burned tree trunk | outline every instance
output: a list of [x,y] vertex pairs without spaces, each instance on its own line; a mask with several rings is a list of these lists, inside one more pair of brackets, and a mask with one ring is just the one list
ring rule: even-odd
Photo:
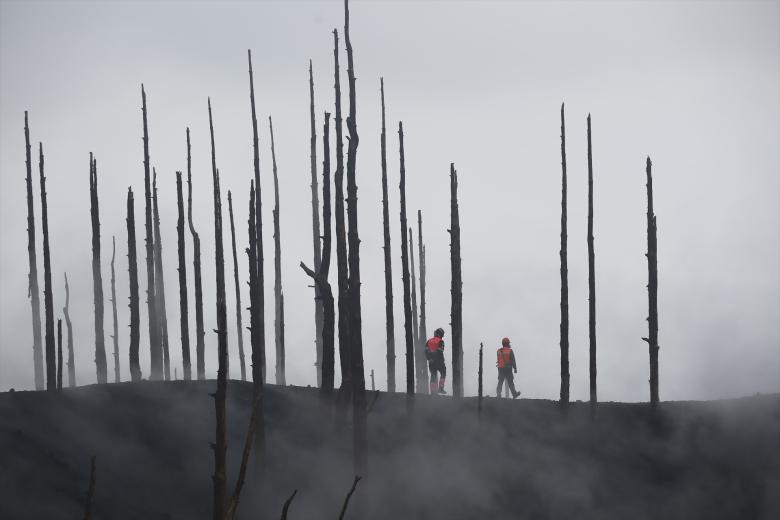
[[107,383],[107,364],[104,339],[104,297],[103,293],[100,248],[100,233],[99,210],[97,186],[97,170],[96,159],[90,154],[91,167],[90,180],[93,260],[92,259],[95,317],[95,359],[97,371],[97,380],[99,384]]
[[357,195],[356,172],[356,157],[359,141],[356,122],[356,103],[353,52],[349,32],[349,19],[348,0],[345,0],[345,42],[347,54],[349,91],[349,114],[346,121],[349,134],[347,162],[347,179],[348,258],[349,315],[350,325],[350,357],[352,389],[354,438],[353,436],[354,470],[356,474],[365,474],[367,467],[367,419],[365,389],[365,378],[363,360],[361,302],[360,288],[361,284],[360,269]]
[[44,295],[45,317],[46,371],[46,390],[54,390],[56,387],[56,370],[55,347],[53,316],[53,301],[50,264],[50,254],[48,228],[47,195],[45,187],[44,164],[44,157],[42,147],[42,143],[39,143],[39,164],[42,218],[43,247],[44,263]]
[[[182,180],[182,172],[177,170],[176,174],[178,218],[177,223],[178,257],[179,288],[180,304],[180,327],[182,351],[183,376],[184,380],[191,380],[192,375],[191,368],[188,315],[188,296],[187,283],[186,256],[185,231]],[[232,225],[232,212],[231,214],[231,227]]]
[[200,238],[194,227],[192,216],[192,192],[191,169],[191,156],[190,135],[189,128],[186,129],[187,143],[187,168],[188,190],[188,224],[190,232],[193,238],[193,263],[194,273],[195,295],[196,329],[196,365],[197,379],[201,380],[205,379],[205,347],[204,342],[205,334],[203,318],[203,306],[201,272],[201,261]]
[[641,338],[648,343],[650,363],[650,400],[652,407],[656,407],[659,401],[658,376],[658,325],[657,302],[657,224],[653,206],[652,179],[652,164],[649,156],[646,161],[647,189],[647,234],[648,250],[647,254],[648,264],[648,307],[649,311],[648,322],[648,338]]
[[128,187],[127,206],[127,219],[126,217],[128,240],[129,287],[130,329],[129,362],[130,368],[131,381],[141,381],[141,373],[139,357],[140,335],[140,311],[136,243],[134,208],[134,199],[132,189]]
[[335,321],[334,300],[331,286],[328,280],[331,252],[331,222],[330,199],[330,164],[329,141],[329,123],[330,113],[326,112],[323,131],[323,147],[324,151],[323,164],[323,218],[322,222],[324,227],[322,259],[319,270],[315,271],[311,270],[301,261],[301,267],[313,280],[318,287],[322,298],[323,308],[323,320],[322,337],[323,341],[322,364],[322,379],[320,387],[322,396],[329,396],[334,388],[334,366],[335,362],[334,331]]
[[216,313],[218,345],[218,363],[217,386],[214,396],[216,416],[216,438],[214,447],[215,461],[213,504],[213,520],[222,520],[226,507],[226,400],[227,378],[227,317],[225,291],[224,258],[222,232],[222,218],[219,174],[216,166],[212,112],[209,98],[208,102],[213,184],[214,208],[216,288]]
[[451,243],[451,296],[452,300],[451,309],[452,344],[453,388],[453,396],[457,398],[463,397],[463,357],[462,334],[462,279],[461,270],[459,208],[457,194],[457,173],[452,162],[450,171],[451,179],[451,225],[450,229]]
[[588,262],[589,277],[588,278],[589,300],[589,362],[590,384],[590,402],[591,406],[595,406],[597,402],[597,375],[596,352],[596,304],[595,281],[595,264],[594,247],[593,224],[593,179],[591,133],[591,118],[589,113],[587,120],[587,143],[588,149],[587,153],[588,161],[588,217],[587,226]]
[[241,315],[241,305],[237,255],[236,250],[235,232],[233,210],[231,191],[229,189],[228,193],[229,211],[232,249],[234,269],[234,281],[236,297],[236,314],[237,330],[238,346],[240,362],[241,378],[242,382],[246,380],[245,362],[243,346],[243,331]]
[[385,298],[386,334],[387,392],[396,392],[395,361],[395,346],[392,277],[392,267],[390,238],[389,215],[386,150],[385,104],[384,97],[384,85],[383,78],[380,78],[380,85],[382,118],[381,135],[380,139],[381,149],[382,187],[383,198],[382,202],[383,218],[383,243],[385,278]]
[[66,323],[67,331],[67,336],[68,360],[67,364],[68,370],[68,387],[74,387],[76,383],[75,380],[75,366],[73,346],[73,337],[72,326],[69,314],[69,287],[66,272],[65,274],[65,286],[66,300],[63,312]]
[[145,91],[142,84],[142,106],[143,128],[144,158],[145,208],[145,235],[147,278],[147,302],[149,322],[150,346],[150,380],[163,380],[163,367],[162,350],[156,293],[155,274],[155,247],[153,233],[151,180],[150,175],[147,116]]
[[414,246],[411,225],[409,228],[409,248],[411,272],[411,288],[412,318],[413,332],[412,337],[415,360],[416,388],[416,393],[426,393],[428,390],[428,376],[425,364],[424,352],[417,343],[420,334],[418,320],[417,293],[416,289],[417,285],[414,257]]
[[407,226],[406,197],[406,180],[403,133],[403,124],[399,121],[399,145],[400,167],[400,181],[399,185],[400,195],[400,218],[402,243],[401,250],[403,297],[404,320],[406,355],[406,377],[407,405],[411,406],[415,390],[414,349],[412,314],[410,296],[409,263],[407,242],[404,238],[406,234]]
[[118,326],[116,302],[115,271],[115,254],[116,250],[115,243],[115,237],[112,235],[112,249],[111,272],[111,298],[113,322],[113,335],[112,335],[114,351],[114,360],[115,382],[116,383],[120,382],[120,366],[119,357],[118,334]]
[[483,345],[484,344],[480,343],[479,357],[478,372],[478,414],[481,419],[482,408],[483,392]]
[[96,456],[92,456],[90,463],[91,468],[90,473],[90,477],[89,484],[85,500],[85,509],[84,520],[92,520],[92,506],[94,498],[95,489],[96,481]]
[[[319,205],[316,164],[316,126],[314,108],[314,88],[312,66],[311,60],[309,60],[310,119],[310,161],[312,205],[312,228],[314,261],[314,272],[319,272],[322,259],[319,213]],[[315,295],[315,340],[316,352],[317,386],[320,387],[322,383],[322,350],[323,304],[320,286],[314,283]]]
[[275,204],[273,212],[274,240],[274,270],[275,274],[274,283],[275,307],[275,336],[276,358],[276,384],[286,386],[286,377],[284,331],[284,314],[281,269],[280,214],[279,190],[278,175],[275,154],[275,145],[272,120],[269,115],[269,122],[271,145]]
[[[425,347],[427,339],[426,324],[425,299],[425,280],[426,276],[425,263],[425,248],[423,242],[422,223],[421,210],[418,210],[418,240],[419,252],[420,294],[420,310],[419,333],[418,332],[419,343],[416,349],[420,358],[418,368],[422,374],[424,382],[428,380],[428,370],[425,355]],[[428,391],[428,387],[424,385],[422,389],[423,394]]]
[[62,335],[62,320],[58,318],[57,329],[57,389],[62,390],[63,376],[62,372],[63,368]]
[[156,286],[155,293],[157,300],[156,306],[159,316],[160,335],[163,355],[164,376],[165,380],[170,380],[170,370],[169,341],[167,325],[167,317],[164,280],[163,271],[162,251],[159,214],[156,177],[156,171],[153,167],[153,204],[155,272],[156,272],[155,281]]
[[560,361],[561,375],[560,398],[561,406],[567,407],[569,400],[569,327],[568,304],[568,279],[567,256],[567,181],[566,170],[565,137],[564,106],[562,103],[561,108],[561,148],[562,182],[561,223],[560,273],[561,277],[561,293],[560,308],[561,312],[560,333],[560,346],[561,356]]
[[[260,355],[260,368],[263,384],[266,380],[265,326],[264,285],[264,274],[263,265],[264,259],[263,250],[261,190],[259,160],[259,143],[254,95],[253,76],[251,56],[251,50],[248,51],[249,68],[251,113],[253,132],[253,144],[254,176],[256,193],[255,200],[255,214],[256,222],[255,227],[257,240],[255,241],[256,249],[256,262],[255,267],[259,289],[257,300],[252,305],[257,307],[259,315],[257,326],[259,357]],[[254,359],[255,352],[253,350],[253,363],[257,363]],[[255,373],[253,367],[253,378]]]
[[33,339],[34,380],[36,390],[44,390],[43,353],[41,331],[41,321],[37,263],[34,208],[32,176],[31,150],[28,121],[28,112],[25,110],[25,123],[26,167],[27,209],[28,253],[29,267],[28,290],[31,301],[32,315]]

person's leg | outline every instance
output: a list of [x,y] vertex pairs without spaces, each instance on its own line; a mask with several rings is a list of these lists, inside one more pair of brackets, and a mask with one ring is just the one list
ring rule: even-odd
[[439,359],[438,367],[440,374],[438,390],[441,394],[445,392],[444,387],[445,389],[446,377],[446,365],[442,354]]
[[430,394],[435,394],[438,388],[438,373],[436,365],[433,361],[429,361],[428,366],[430,374],[429,383],[429,388]]
[[499,367],[498,372],[498,382],[496,392],[497,397],[501,399],[501,394],[502,388],[504,381],[505,375],[505,371]]
[[513,398],[516,398],[519,393],[516,391],[514,383],[514,377],[511,368],[507,371],[507,384],[511,392]]

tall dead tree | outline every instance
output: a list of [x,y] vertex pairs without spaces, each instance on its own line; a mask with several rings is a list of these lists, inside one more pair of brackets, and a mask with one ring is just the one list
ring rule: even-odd
[[410,288],[408,245],[405,239],[407,229],[406,192],[406,179],[403,132],[403,124],[399,121],[399,132],[400,180],[399,184],[400,198],[401,252],[403,297],[405,339],[406,355],[406,377],[407,405],[411,406],[415,390],[414,351],[414,345]]
[[105,350],[104,323],[104,298],[102,282],[100,231],[99,210],[97,186],[97,162],[90,153],[91,168],[90,179],[91,207],[92,231],[92,252],[93,284],[95,315],[95,358],[98,384],[107,383],[107,362]]
[[343,182],[344,170],[343,129],[342,124],[340,78],[338,43],[338,32],[334,28],[334,59],[335,121],[336,143],[336,168],[334,178],[334,200],[337,266],[338,312],[338,333],[340,362],[342,377],[342,383],[340,389],[340,402],[346,405],[351,399],[351,379],[349,315],[348,292],[348,268],[346,228],[344,206],[344,193]]
[[39,162],[40,184],[42,215],[43,248],[44,262],[44,290],[45,324],[46,366],[46,390],[52,390],[56,389],[56,372],[55,343],[53,317],[53,300],[50,265],[50,254],[48,228],[47,195],[45,187],[44,164],[44,157],[42,147],[42,143],[39,143]]
[[36,247],[32,173],[31,150],[28,121],[28,112],[25,110],[25,123],[24,132],[25,136],[27,205],[28,257],[29,262],[28,295],[31,301],[33,336],[34,381],[36,390],[44,390],[43,354],[41,330],[40,298],[39,293]]
[[216,417],[216,438],[214,446],[215,462],[213,505],[213,520],[222,520],[227,505],[226,482],[226,400],[227,378],[227,315],[226,306],[221,201],[219,174],[216,165],[213,123],[210,97],[208,103],[213,186],[215,243],[216,293],[216,312],[218,347],[218,363],[217,386],[214,396]]
[[155,268],[155,293],[157,300],[156,306],[159,314],[159,320],[161,344],[163,353],[163,360],[164,376],[165,380],[170,380],[170,365],[169,342],[167,323],[167,311],[165,295],[165,287],[164,282],[160,225],[156,177],[156,169],[153,168],[153,205]]
[[[310,119],[310,161],[312,205],[312,222],[313,252],[314,256],[313,263],[315,272],[319,271],[322,259],[319,211],[319,202],[317,181],[316,152],[316,125],[314,107],[314,88],[312,66],[313,61],[309,60]],[[322,297],[319,285],[314,283],[315,295],[315,334],[317,381],[317,386],[320,387],[322,383],[322,338],[323,312]]]
[[587,153],[588,163],[588,219],[587,223],[588,267],[589,275],[588,279],[589,297],[589,362],[590,384],[590,402],[591,406],[595,406],[597,399],[596,326],[596,304],[595,281],[595,264],[594,247],[593,224],[593,180],[592,157],[591,130],[591,117],[588,113],[587,122],[587,143],[588,149]]
[[412,319],[413,331],[412,338],[414,347],[416,383],[416,393],[426,393],[428,389],[428,376],[425,364],[425,359],[424,352],[417,343],[420,335],[419,331],[417,299],[417,282],[415,270],[414,251],[414,245],[411,225],[408,232],[409,238],[409,248],[411,276],[411,287]]
[[562,182],[561,223],[560,271],[561,279],[561,293],[560,308],[561,312],[560,333],[560,346],[561,356],[560,361],[561,375],[560,402],[565,407],[569,401],[569,324],[568,301],[568,279],[567,256],[567,177],[565,147],[565,137],[564,104],[561,104],[561,148]]
[[450,171],[451,189],[451,225],[450,230],[451,246],[451,318],[452,336],[453,396],[457,398],[463,397],[463,356],[462,333],[462,281],[461,268],[459,210],[457,194],[458,181],[454,163],[451,163]]
[[147,118],[146,94],[142,83],[142,107],[143,129],[144,161],[145,209],[145,236],[147,279],[147,303],[149,322],[150,348],[150,380],[163,380],[163,358],[158,311],[157,306],[155,275],[155,248],[153,232],[151,178],[149,162],[149,144]]
[[73,337],[72,326],[69,314],[69,287],[67,277],[67,273],[65,273],[65,292],[66,296],[65,305],[63,308],[63,314],[66,322],[67,332],[67,339],[68,359],[67,363],[68,373],[68,387],[74,387],[76,383],[75,380],[75,366],[73,346]]
[[[417,349],[421,356],[421,370],[423,374],[423,378],[427,381],[428,374],[424,352],[427,338],[425,303],[425,282],[426,276],[425,253],[425,249],[423,241],[422,222],[421,210],[418,210],[418,235],[420,286],[420,303],[419,342]],[[427,392],[427,387],[424,386],[422,391]]]
[[257,273],[257,283],[259,287],[258,300],[252,305],[256,307],[259,314],[258,329],[258,354],[260,358],[260,368],[263,382],[266,381],[265,325],[264,284],[264,272],[263,265],[264,261],[262,225],[262,205],[259,160],[259,143],[255,104],[251,55],[251,50],[248,50],[249,69],[251,114],[253,131],[253,158],[255,189],[256,189],[255,204],[256,234],[257,238],[255,242],[256,248],[256,258],[255,269]]
[[658,376],[658,325],[657,302],[657,222],[653,207],[652,174],[652,163],[648,156],[646,161],[647,191],[647,237],[648,249],[647,253],[648,267],[648,307],[649,311],[648,322],[648,338],[641,338],[648,343],[650,364],[650,399],[652,407],[656,407],[659,401]]
[[129,361],[131,381],[141,381],[141,373],[139,357],[140,335],[140,309],[136,241],[134,207],[134,199],[132,188],[128,187],[127,200],[127,215],[126,219],[128,240],[128,258],[129,286],[130,332]]
[[58,318],[57,329],[57,389],[60,390],[63,388],[63,365],[62,338],[62,320]]
[[354,432],[353,441],[354,473],[363,475],[367,468],[367,418],[365,388],[365,377],[363,361],[361,298],[360,288],[361,284],[360,270],[357,193],[356,172],[356,159],[359,140],[356,121],[356,96],[353,54],[349,31],[349,15],[348,0],[345,0],[345,42],[347,54],[349,93],[349,114],[346,121],[349,134],[347,161],[347,181],[348,259],[349,313],[350,327],[350,356],[353,410],[353,424]]
[[[178,217],[177,222],[178,260],[179,289],[180,309],[180,327],[182,354],[183,376],[184,380],[191,380],[192,376],[189,337],[188,310],[188,301],[187,278],[185,233],[184,228],[185,224],[183,198],[182,175],[182,171],[177,171],[176,176]],[[231,226],[232,224],[232,212],[231,214]]]
[[236,312],[237,334],[241,376],[242,381],[246,381],[246,373],[243,343],[243,330],[241,314],[242,309],[241,304],[237,256],[236,249],[235,231],[232,200],[232,194],[229,189],[228,194],[230,225],[234,272],[234,280],[236,299]]
[[334,389],[334,369],[335,359],[334,336],[335,319],[334,300],[332,289],[328,279],[331,255],[331,222],[330,199],[330,164],[329,141],[329,123],[330,113],[325,112],[323,132],[323,217],[322,221],[324,230],[322,256],[322,260],[319,271],[310,270],[302,261],[300,266],[313,280],[319,289],[323,305],[323,322],[322,337],[323,341],[321,394],[328,397]]
[[382,188],[383,197],[382,201],[383,221],[383,244],[385,276],[385,303],[386,325],[386,346],[387,384],[388,392],[396,392],[395,369],[395,347],[393,301],[391,248],[390,237],[388,189],[387,176],[386,146],[385,107],[383,78],[380,78],[381,107],[382,117],[380,142],[381,148]]
[[483,392],[483,345],[484,344],[480,343],[479,357],[478,372],[478,414],[481,419],[482,408]]
[[114,361],[115,383],[120,382],[120,366],[119,357],[118,334],[118,326],[116,302],[115,271],[115,257],[116,251],[115,240],[115,236],[112,236],[112,258],[110,266],[111,266],[111,298],[113,322],[113,335],[112,335],[114,351]]
[[280,224],[280,205],[278,175],[275,152],[275,144],[272,119],[269,115],[269,124],[271,144],[273,177],[274,181],[274,193],[275,203],[273,211],[274,241],[274,269],[275,325],[276,371],[276,384],[286,386],[286,367],[284,335],[284,313],[281,268],[281,247]]
[[201,380],[205,379],[205,347],[204,343],[205,335],[203,316],[202,280],[200,238],[194,227],[192,215],[192,191],[191,168],[191,154],[190,135],[189,128],[186,129],[187,145],[187,171],[188,193],[188,226],[193,239],[193,263],[194,273],[195,295],[196,333],[196,367],[197,379]]

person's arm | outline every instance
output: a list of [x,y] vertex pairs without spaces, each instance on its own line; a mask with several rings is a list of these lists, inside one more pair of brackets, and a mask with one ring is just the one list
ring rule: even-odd
[[514,373],[517,373],[517,369],[515,355],[513,349],[511,352],[511,363],[513,370],[514,368]]

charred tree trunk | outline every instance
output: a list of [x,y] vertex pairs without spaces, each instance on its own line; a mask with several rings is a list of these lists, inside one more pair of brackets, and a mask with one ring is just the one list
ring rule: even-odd
[[650,363],[650,402],[654,409],[659,401],[658,378],[658,325],[657,302],[657,224],[653,206],[652,177],[652,164],[649,156],[646,161],[647,189],[647,234],[648,250],[647,254],[648,264],[648,307],[649,311],[648,322],[648,337],[642,339],[648,343]]
[[[177,225],[178,255],[179,292],[180,302],[180,327],[182,351],[183,376],[184,380],[191,380],[192,377],[191,366],[188,315],[188,301],[185,234],[184,228],[185,224],[183,200],[182,172],[176,171],[178,221]],[[232,212],[231,214],[231,227],[232,225]]]
[[[258,341],[259,369],[264,384],[266,380],[265,326],[264,287],[264,273],[263,264],[264,260],[263,249],[261,189],[259,162],[259,143],[255,104],[251,55],[251,49],[248,53],[249,68],[251,113],[253,132],[253,144],[254,176],[256,193],[255,200],[255,214],[256,222],[255,227],[257,240],[255,241],[256,249],[256,262],[255,267],[259,289],[257,300],[252,305],[257,307],[259,315],[257,326]],[[253,350],[253,364],[257,363],[254,358],[255,353]],[[253,378],[256,376],[253,368]]]
[[590,402],[591,406],[595,406],[597,402],[597,385],[596,340],[596,304],[595,281],[595,264],[594,247],[593,224],[593,180],[592,157],[591,130],[591,118],[589,113],[587,119],[588,173],[588,217],[587,226],[588,262],[589,276],[588,280],[589,296],[589,362],[590,384]]
[[58,318],[57,329],[57,389],[60,390],[63,388],[63,365],[62,338],[62,320]]
[[96,456],[92,456],[90,463],[91,467],[89,484],[85,500],[85,509],[84,520],[92,520],[92,506],[94,498],[95,489],[96,481]]
[[428,387],[426,383],[429,375],[425,355],[425,347],[427,339],[426,324],[425,299],[425,280],[426,276],[425,255],[425,248],[423,243],[422,222],[421,210],[418,210],[418,232],[420,287],[420,316],[418,337],[419,343],[416,348],[416,351],[420,357],[419,369],[422,374],[424,385],[421,390],[423,394],[428,392]]
[[228,193],[229,211],[232,249],[234,269],[234,281],[236,297],[236,316],[237,330],[238,346],[240,362],[241,378],[242,382],[246,380],[245,363],[243,344],[243,329],[241,315],[241,305],[240,290],[238,268],[238,262],[237,258],[234,221],[232,199],[231,191],[229,189]]
[[126,217],[128,240],[128,261],[129,281],[130,335],[129,358],[131,381],[140,381],[142,376],[141,373],[139,357],[140,335],[140,314],[139,291],[137,261],[134,209],[134,196],[131,188],[128,188],[127,205],[127,219]]
[[145,207],[145,235],[147,278],[147,302],[149,321],[150,347],[150,380],[163,380],[163,359],[157,303],[155,277],[155,247],[153,233],[151,180],[149,161],[149,147],[145,90],[142,84],[142,105],[143,127],[144,159]]
[[329,123],[330,113],[326,112],[323,130],[323,147],[324,151],[323,164],[323,226],[324,230],[323,241],[322,260],[319,271],[310,270],[302,261],[300,266],[313,280],[318,287],[322,298],[323,308],[323,320],[322,337],[323,341],[322,362],[322,379],[320,387],[321,394],[326,397],[330,395],[334,388],[334,371],[335,359],[334,336],[335,319],[334,300],[331,286],[328,280],[331,255],[331,222],[330,199],[330,164],[329,141]]
[[406,195],[406,180],[403,133],[403,124],[399,121],[399,145],[400,167],[400,181],[399,185],[400,195],[400,218],[402,243],[401,250],[403,297],[406,361],[406,380],[407,406],[411,407],[415,390],[414,347],[410,288],[408,246],[405,237],[407,228]]
[[167,325],[167,317],[164,280],[163,271],[162,251],[159,214],[156,178],[156,171],[153,167],[153,204],[155,267],[155,285],[156,283],[155,293],[157,300],[156,306],[159,314],[160,335],[163,355],[164,376],[165,380],[170,380],[170,370],[169,341]]
[[67,338],[68,360],[67,364],[68,372],[68,387],[74,387],[76,383],[75,378],[75,366],[73,346],[73,337],[72,326],[69,314],[69,287],[66,272],[65,275],[65,286],[66,300],[63,312],[67,329]]
[[458,182],[455,168],[452,162],[450,171],[451,177],[451,226],[450,230],[451,242],[451,292],[452,302],[451,315],[452,339],[453,396],[457,398],[463,398],[463,357],[462,334],[462,281],[461,268],[459,210],[457,191]]
[[222,520],[226,509],[226,400],[227,378],[227,317],[225,291],[224,258],[222,232],[222,219],[220,185],[219,174],[216,166],[212,112],[209,98],[208,102],[214,202],[215,250],[216,284],[216,313],[218,345],[218,363],[217,386],[214,396],[216,416],[216,439],[214,447],[215,461],[213,504],[213,520]]
[[335,191],[334,200],[337,264],[338,306],[338,331],[340,362],[342,377],[342,382],[340,390],[340,401],[344,406],[341,411],[346,411],[346,405],[351,401],[351,378],[350,345],[348,291],[348,275],[346,227],[344,211],[344,196],[343,183],[344,167],[343,136],[341,106],[340,75],[338,52],[338,32],[334,29],[335,108],[336,154],[336,168],[334,178],[334,187]]
[[41,330],[41,321],[36,248],[34,206],[32,176],[31,150],[28,121],[28,112],[25,110],[25,123],[26,167],[27,209],[28,253],[29,267],[28,290],[31,301],[33,336],[34,381],[36,390],[44,390],[43,352]]
[[44,262],[44,290],[45,324],[46,364],[46,390],[56,390],[56,360],[53,315],[53,300],[50,265],[50,254],[48,228],[47,197],[45,185],[44,166],[44,157],[41,143],[39,143],[39,162],[40,184],[42,215],[43,248]]
[[114,236],[112,236],[112,249],[111,272],[111,298],[113,322],[113,335],[112,335],[114,351],[114,361],[115,383],[120,382],[120,364],[119,357],[118,334],[118,326],[116,302],[115,269],[115,257],[116,249]]
[[381,106],[382,110],[381,147],[382,188],[383,198],[382,202],[383,218],[383,223],[385,283],[386,343],[387,381],[388,392],[396,392],[395,364],[395,346],[392,277],[392,268],[390,234],[386,152],[385,102],[384,97],[384,87],[383,78],[380,78]]
[[100,231],[99,210],[97,186],[97,168],[96,161],[90,153],[91,168],[90,181],[91,203],[92,233],[92,245],[93,257],[92,261],[95,315],[95,358],[98,384],[107,383],[107,362],[105,350],[104,325],[104,296],[103,292],[100,247]]
[[412,318],[413,332],[412,336],[415,360],[416,388],[416,393],[426,393],[429,387],[425,362],[424,352],[417,343],[420,334],[418,320],[417,293],[416,289],[417,285],[414,256],[414,245],[411,225],[408,232],[409,238],[409,247],[411,274],[411,288]]
[[567,185],[565,145],[564,105],[562,103],[561,108],[561,148],[562,182],[561,225],[560,269],[561,281],[561,297],[560,304],[561,314],[560,331],[561,371],[560,401],[562,406],[567,407],[569,400],[569,334],[568,289],[567,246]]
[[482,410],[483,390],[483,345],[484,344],[480,343],[479,357],[478,374],[478,415],[481,419]]
[[347,180],[348,206],[347,211],[348,227],[348,270],[350,337],[350,356],[352,387],[354,438],[353,436],[354,470],[355,474],[365,474],[367,467],[367,418],[365,388],[365,377],[363,359],[361,301],[360,287],[361,283],[360,270],[357,193],[356,172],[356,157],[359,141],[356,122],[356,96],[353,52],[349,32],[349,19],[348,0],[345,0],[345,42],[347,54],[349,91],[349,114],[346,122],[349,135],[347,162]]
[[[313,250],[314,256],[313,261],[315,273],[319,271],[322,260],[320,225],[319,216],[319,205],[316,164],[316,126],[314,108],[314,88],[312,66],[311,60],[309,60],[310,117],[310,161],[312,205],[312,224]],[[322,384],[322,350],[323,304],[320,286],[314,283],[315,295],[315,333],[317,384],[319,388]]]
[[276,381],[278,385],[286,386],[286,367],[284,333],[284,314],[281,271],[280,212],[279,191],[278,175],[275,154],[275,145],[272,120],[269,115],[269,122],[272,157],[272,164],[274,183],[274,192],[275,204],[273,212],[274,240],[274,269],[275,273],[274,284],[275,306],[275,337],[276,359]]
[[192,192],[191,169],[191,156],[190,135],[189,128],[186,129],[187,143],[187,168],[188,190],[188,224],[193,240],[193,263],[194,273],[195,295],[196,329],[196,364],[197,380],[205,380],[205,347],[204,343],[205,335],[203,316],[203,310],[201,261],[200,238],[194,227],[192,216]]

